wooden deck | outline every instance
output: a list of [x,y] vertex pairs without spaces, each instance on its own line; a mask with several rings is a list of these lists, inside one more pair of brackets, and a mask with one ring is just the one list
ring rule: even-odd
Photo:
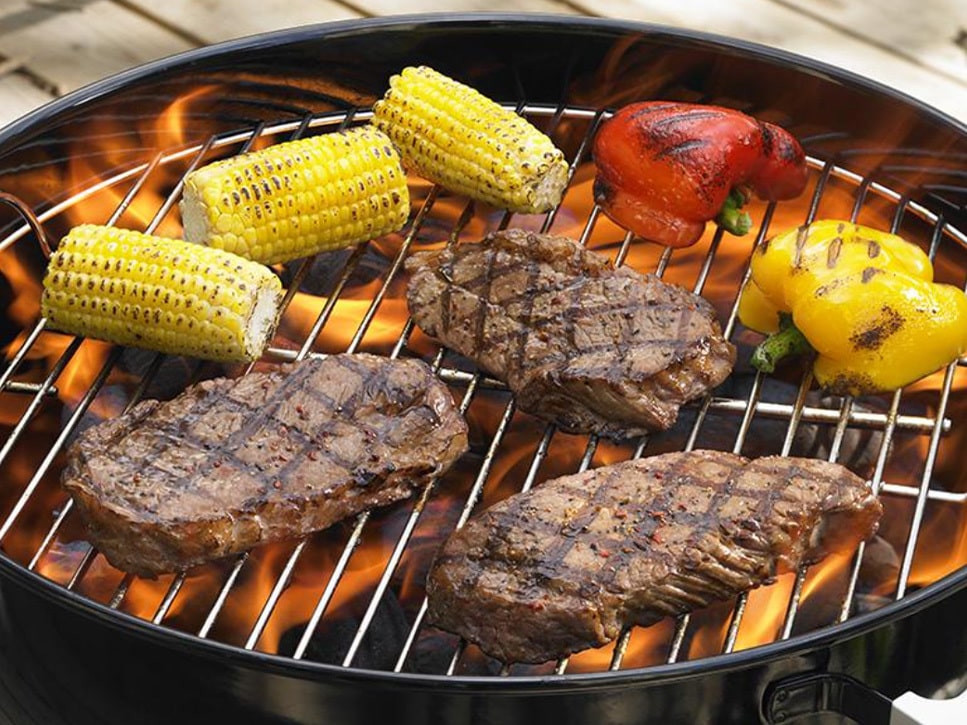
[[416,12],[491,11],[526,11],[621,18],[717,33],[784,49],[842,67],[902,90],[967,123],[967,3],[962,0],[738,0],[461,0],[446,3],[441,0],[125,0],[0,0],[0,127],[56,97],[88,83],[145,62],[207,44],[264,31],[340,19]]

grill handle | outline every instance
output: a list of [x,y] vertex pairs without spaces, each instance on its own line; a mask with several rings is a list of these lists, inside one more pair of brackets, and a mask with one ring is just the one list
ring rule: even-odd
[[763,699],[763,721],[769,725],[779,725],[793,722],[799,717],[827,712],[841,714],[865,725],[950,725],[954,723],[967,723],[967,692],[947,700],[933,700],[908,692],[893,700],[848,675],[822,672],[791,676],[769,685]]

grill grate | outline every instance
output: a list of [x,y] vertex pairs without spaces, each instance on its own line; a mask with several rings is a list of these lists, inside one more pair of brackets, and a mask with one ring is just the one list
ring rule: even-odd
[[[872,482],[879,494],[913,501],[894,597],[905,596],[928,500],[960,505],[967,501],[967,493],[950,493],[930,486],[942,437],[952,428],[947,409],[960,360],[947,367],[932,416],[901,412],[902,390],[892,395],[887,412],[866,411],[849,397],[828,403],[809,404],[810,375],[800,379],[794,403],[763,401],[764,377],[756,373],[747,394],[736,396],[708,395],[699,401],[682,449],[695,449],[711,415],[739,419],[732,450],[740,454],[747,445],[755,420],[776,420],[786,424],[780,454],[789,456],[804,424],[835,426],[827,455],[832,462],[840,458],[848,432],[871,431],[879,436]],[[327,131],[368,120],[369,111],[354,112],[303,117],[300,121],[258,125],[246,132],[211,137],[202,144],[157,156],[150,162],[108,178],[44,213],[42,220],[49,220],[105,189],[131,184],[107,223],[117,223],[158,169],[184,164],[184,170],[145,228],[154,232],[177,202],[185,175],[217,153],[245,151],[263,137],[297,137],[312,130]],[[503,383],[453,361],[453,354],[438,348],[430,364],[442,379],[461,392],[460,409],[466,413],[481,394],[493,396],[504,404],[463,497],[454,527],[461,527],[478,507],[518,411]],[[871,197],[894,208],[891,230],[897,231],[910,216],[931,227],[930,256],[935,257],[942,243],[966,244],[967,238],[938,215],[868,177],[860,177],[834,162],[810,157],[816,188],[800,224],[815,219],[831,184],[853,189],[852,219],[856,221]],[[340,661],[345,668],[359,666],[359,654],[403,560],[414,545],[416,529],[439,489],[431,484],[414,499],[400,504],[406,514]],[[57,383],[83,341],[73,339],[39,384],[13,380],[44,332],[44,320],[38,321],[0,376],[0,392],[30,396],[27,406],[0,450],[0,466],[4,465],[47,400],[58,393]],[[123,354],[113,348],[67,419],[0,526],[0,544],[27,525],[22,515],[46,477],[56,472],[56,461],[84,419]],[[427,227],[444,192],[433,186],[428,192],[345,348],[349,353],[361,348],[385,300],[391,296],[405,257]],[[373,514],[367,511],[356,518],[290,656],[295,659],[307,658],[313,638],[329,613],[359,545],[374,526]],[[327,332],[337,305],[365,260],[368,244],[352,250],[299,349],[270,348],[266,358],[279,362],[305,359]],[[569,171],[573,180],[587,162],[590,141],[605,111],[522,104],[516,110],[544,124],[551,136],[564,124],[585,127]],[[312,539],[297,542],[271,583],[253,624],[244,637],[244,649],[256,650]],[[918,485],[888,482],[884,477],[897,432],[930,438]],[[223,568],[221,582],[195,633],[202,638],[216,637],[219,619],[242,580],[250,555],[245,553]],[[38,543],[25,566],[35,572],[61,538],[72,516],[72,502],[66,497],[51,524],[36,531]],[[542,467],[552,458],[557,431],[552,424],[540,424],[520,488],[526,491],[540,480]],[[402,645],[393,656],[393,671],[412,669],[415,649],[427,635],[425,597],[406,626]],[[142,618],[165,626],[188,579],[183,572],[172,578],[155,609]],[[796,573],[777,640],[793,636],[807,575],[805,567]],[[663,660],[670,663],[682,660],[694,617],[687,614],[676,618]],[[853,611],[865,546],[861,546],[849,566],[848,584],[835,621],[844,622]],[[743,593],[733,605],[720,652],[734,651],[750,598]],[[706,291],[723,235],[717,230],[704,256],[698,261],[694,292]],[[67,590],[83,590],[98,553],[89,547],[63,583]],[[155,354],[126,402],[128,410],[143,397],[162,366],[163,357]],[[450,227],[447,244],[454,245],[478,214],[473,204],[465,204]],[[305,260],[294,270],[285,302],[288,306],[311,271],[313,260]],[[119,609],[138,579],[126,574],[114,588],[107,605]],[[407,319],[389,354],[395,357],[410,352],[414,325]],[[468,654],[464,642],[446,641],[454,650],[445,667],[446,675],[460,671]],[[621,669],[633,632],[629,629],[616,642],[607,669]],[[733,285],[724,333],[730,340],[736,335],[738,288]],[[591,468],[600,449],[598,437],[589,436],[577,470]],[[594,206],[581,225],[580,243],[588,245],[599,220],[599,210]],[[766,206],[754,245],[768,237],[778,205]],[[629,233],[619,243],[614,263],[625,264],[636,242]],[[654,437],[646,436],[632,443],[631,457],[647,456],[654,446]],[[657,261],[655,274],[665,276],[676,253],[667,248]],[[556,209],[539,220],[540,231],[552,230],[560,210]],[[14,243],[30,231],[25,226],[0,243],[0,247]],[[555,664],[553,672],[564,675],[570,662],[566,659]],[[513,221],[506,212],[495,224],[503,229]],[[519,667],[502,667],[498,674],[508,676]],[[750,271],[742,269],[741,285],[746,283]]]

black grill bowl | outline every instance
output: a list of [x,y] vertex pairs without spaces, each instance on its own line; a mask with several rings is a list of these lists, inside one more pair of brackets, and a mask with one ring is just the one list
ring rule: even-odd
[[[948,691],[967,672],[966,571],[962,569],[873,613],[855,616],[841,624],[742,652],[636,670],[540,677],[447,677],[347,668],[251,652],[157,626],[102,606],[44,579],[4,555],[0,561],[0,722],[84,725],[98,723],[453,723],[715,723],[745,725],[834,704],[882,718],[889,702],[864,693],[854,681],[893,697],[912,689],[929,696]],[[97,118],[121,119],[129,127],[158,115],[175,99],[202,85],[218,85],[207,107],[186,119],[185,138],[200,142],[211,135],[318,114],[368,107],[384,90],[387,77],[406,65],[425,63],[456,76],[505,103],[523,102],[599,109],[647,98],[700,99],[767,115],[803,138],[811,156],[848,160],[850,171],[893,190],[906,202],[965,229],[965,191],[953,166],[967,158],[967,128],[895,91],[814,61],[718,37],[619,22],[550,17],[474,15],[405,17],[328,24],[263,35],[185,53],[96,83],[38,110],[0,132],[0,188],[22,198],[41,214],[79,190],[51,187],[42,169],[62,164]],[[149,162],[161,150],[141,133],[121,137],[123,169]],[[803,673],[828,673],[831,679],[775,697],[777,682]],[[39,251],[19,244],[21,261],[41,275],[44,263]],[[0,210],[0,239],[21,223],[15,214]],[[50,222],[52,235],[60,231],[56,215]]]

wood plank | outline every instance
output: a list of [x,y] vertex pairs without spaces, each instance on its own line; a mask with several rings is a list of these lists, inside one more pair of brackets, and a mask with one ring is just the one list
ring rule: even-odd
[[[895,0],[883,8],[878,0],[712,0],[671,3],[660,0],[458,0],[456,5],[438,0],[410,0],[403,6],[395,0],[309,0],[298,3],[285,0],[62,0],[44,4],[29,0],[3,0],[0,10],[0,48],[5,55],[25,58],[29,72],[59,93],[138,64],[203,43],[215,42],[256,32],[363,15],[380,15],[403,12],[502,10],[586,13],[706,30],[807,55],[878,80],[921,99],[960,119],[967,119],[967,52],[956,44],[959,26],[967,26],[967,4],[960,0]],[[7,83],[22,100],[30,90],[22,79]]]
[[29,72],[45,80],[59,95],[88,83],[151,60],[189,49],[193,46],[183,38],[129,10],[107,0],[97,0],[77,11],[59,13],[28,27],[3,34],[0,39],[4,56],[21,58]]
[[44,3],[28,0],[4,0],[3,7],[0,7],[0,35],[24,29],[58,15],[77,11],[97,0],[61,0],[55,3]]
[[372,15],[389,15],[401,13],[446,12],[511,12],[577,14],[583,13],[571,4],[554,0],[456,0],[452,2],[445,0],[407,0],[403,6],[399,0],[353,0],[355,6]]
[[955,79],[967,81],[967,45],[957,44],[962,32],[967,34],[967,3],[962,0],[935,0],[914,3],[907,0],[885,2],[879,0],[773,0],[835,27],[847,34],[854,36]]
[[217,0],[129,0],[131,5],[140,9],[146,17],[155,18],[170,26],[180,28],[206,43],[212,43],[243,36],[285,28],[336,20],[360,17],[357,11],[333,0],[303,0],[299,3],[288,0],[236,0],[230,3]]
[[0,129],[30,111],[48,102],[54,98],[53,94],[40,88],[32,79],[18,72],[12,72],[0,76]]
[[[625,0],[574,0],[575,6],[590,13],[710,32],[783,49],[847,69],[900,90],[960,119],[967,119],[967,77],[963,82],[942,75],[898,55],[772,0],[730,0],[726,3],[715,0],[694,0],[672,3],[662,0],[636,0],[633,5]],[[916,13],[917,0],[892,0],[912,14]],[[935,40],[943,44],[943,36]]]

